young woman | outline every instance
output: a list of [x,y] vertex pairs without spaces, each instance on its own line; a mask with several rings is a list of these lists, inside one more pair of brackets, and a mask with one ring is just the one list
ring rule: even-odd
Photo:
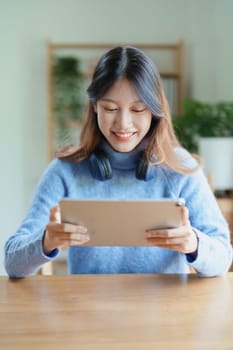
[[[21,277],[33,274],[45,263],[54,259],[58,256],[61,248],[68,247],[68,264],[70,273],[188,273],[190,265],[201,276],[214,276],[226,273],[232,263],[232,248],[230,243],[228,226],[219,209],[213,194],[197,161],[181,147],[174,133],[167,101],[165,97],[158,71],[150,59],[141,51],[133,47],[126,46],[114,48],[103,55],[96,67],[92,81],[87,91],[89,100],[86,110],[86,116],[79,147],[71,148],[60,154],[49,166],[44,173],[38,185],[30,208],[16,233],[5,244],[5,268],[10,276]],[[154,230],[144,233],[149,246],[139,247],[91,247],[86,244],[89,240],[88,227],[61,223],[58,202],[65,197],[76,198],[117,199],[148,198],[152,199],[171,198],[184,198],[186,205],[182,214],[183,226],[173,229]]]

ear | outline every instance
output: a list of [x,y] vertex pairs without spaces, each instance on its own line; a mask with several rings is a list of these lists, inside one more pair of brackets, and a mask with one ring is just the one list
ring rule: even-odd
[[97,113],[97,106],[96,102],[94,103],[93,104],[93,108],[95,113]]

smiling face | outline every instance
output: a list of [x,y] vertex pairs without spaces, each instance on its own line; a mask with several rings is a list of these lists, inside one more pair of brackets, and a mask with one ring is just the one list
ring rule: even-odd
[[95,108],[97,115],[97,121],[100,130],[112,148],[119,152],[130,152],[139,144],[150,129],[152,117],[152,113],[140,99],[133,85],[127,79],[119,79],[114,84],[101,99],[97,101]]

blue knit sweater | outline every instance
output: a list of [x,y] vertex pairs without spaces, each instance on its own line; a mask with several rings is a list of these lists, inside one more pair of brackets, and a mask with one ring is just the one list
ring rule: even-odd
[[[229,236],[229,228],[218,207],[217,203],[204,175],[201,170],[191,175],[182,175],[161,165],[154,166],[154,177],[148,181],[136,180],[135,171],[140,147],[129,153],[117,153],[105,143],[104,147],[108,155],[113,171],[113,176],[111,180],[101,182],[93,178],[89,170],[87,159],[76,163],[54,159],[43,174],[35,192],[30,208],[16,233],[8,239],[5,245],[5,267],[8,274],[13,277],[21,277],[34,274],[41,265],[58,257],[60,250],[56,249],[49,255],[45,255],[42,246],[42,240],[46,224],[48,223],[50,208],[58,204],[63,197],[77,198],[124,199],[143,198],[157,199],[164,198],[184,198],[189,211],[191,224],[198,236],[199,242],[197,257],[193,260],[190,256],[167,249],[155,247],[92,247],[86,246],[70,247],[68,251],[68,260],[69,272],[74,274],[89,273],[188,273],[190,264],[200,276],[214,276],[224,274],[230,267],[232,260],[232,249]],[[190,156],[186,163],[192,167],[195,162]]]

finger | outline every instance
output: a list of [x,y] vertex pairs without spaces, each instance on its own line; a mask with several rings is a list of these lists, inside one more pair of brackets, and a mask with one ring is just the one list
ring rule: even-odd
[[183,252],[180,245],[170,244],[172,245],[165,245],[161,244],[155,245],[156,244],[151,244],[151,245],[156,247],[161,248],[167,249],[175,251],[182,253],[183,253]]
[[181,210],[181,219],[182,225],[189,225],[189,212],[187,207],[182,207]]
[[184,248],[184,243],[178,239],[176,240],[168,240],[165,242],[164,240],[152,239],[147,239],[149,245],[157,247],[162,248],[179,251],[179,252],[183,252]]
[[147,231],[146,233],[146,237],[148,238],[152,238],[157,239],[157,238],[161,239],[176,238],[180,238],[185,236],[184,226],[181,227],[172,229],[161,230],[151,231]]
[[59,206],[55,206],[51,208],[50,211],[50,221],[52,222],[61,223],[61,217],[60,208]]
[[156,245],[180,245],[184,244],[185,241],[184,237],[167,237],[163,238],[159,237],[160,238],[147,238],[148,241]]
[[68,234],[66,235],[62,235],[62,237],[60,239],[61,241],[65,241],[69,243],[70,244],[72,243],[70,242],[77,243],[82,242],[86,241],[85,242],[90,240],[90,236],[86,234]]
[[85,234],[88,232],[87,228],[81,225],[75,225],[67,223],[62,223],[62,224],[54,222],[50,222],[47,226],[49,229],[55,232],[60,233],[70,233]]
[[75,246],[79,246],[84,244],[90,241],[90,237],[87,235],[83,235],[79,234],[78,236],[76,233],[75,237],[73,234],[66,237],[64,236],[59,239],[60,244],[64,247]]

